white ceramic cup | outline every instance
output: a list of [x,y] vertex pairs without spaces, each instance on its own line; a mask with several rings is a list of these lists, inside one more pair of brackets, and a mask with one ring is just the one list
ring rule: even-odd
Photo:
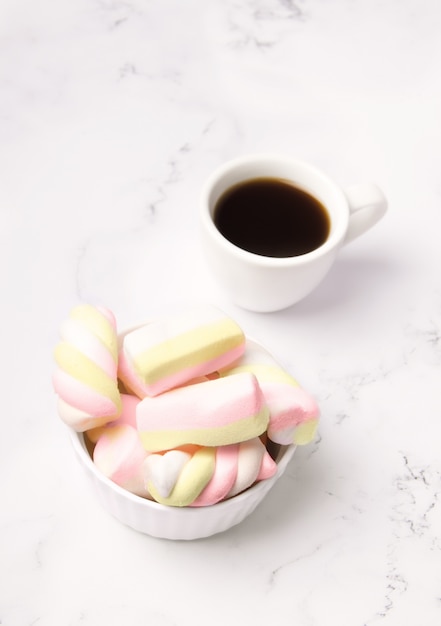
[[[219,283],[238,306],[256,312],[270,312],[286,308],[301,300],[317,287],[329,271],[341,247],[367,231],[382,218],[387,209],[387,201],[382,191],[375,184],[360,184],[343,190],[323,173],[307,163],[278,155],[258,154],[237,158],[222,165],[208,178],[202,191],[200,217],[203,250],[210,268]],[[272,178],[290,181],[294,186],[307,192],[318,200],[326,208],[330,222],[330,230],[326,241],[313,251],[297,256],[283,258],[263,256],[249,252],[233,244],[222,235],[214,223],[214,212],[219,199],[228,189],[237,184],[255,178]]]

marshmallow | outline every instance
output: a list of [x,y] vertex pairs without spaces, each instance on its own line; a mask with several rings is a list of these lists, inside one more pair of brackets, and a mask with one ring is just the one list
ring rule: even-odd
[[234,484],[226,496],[227,499],[243,491],[253,484],[257,480],[261,480],[266,479],[274,475],[277,469],[277,465],[268,454],[264,446],[259,438],[241,442],[239,445],[237,475]]
[[276,473],[277,465],[270,456],[260,438],[257,437],[237,444],[218,447],[216,451],[216,464],[214,473],[211,480],[197,498],[192,502],[190,506],[208,506],[238,494],[245,490],[257,481],[268,479]]
[[236,496],[258,481],[270,478],[277,472],[276,458],[281,445],[309,443],[315,435],[319,414],[316,403],[264,348],[246,339],[238,325],[220,312],[205,308],[142,326],[122,336],[118,348],[115,317],[106,309],[83,304],[73,309],[60,330],[61,340],[55,349],[56,368],[53,377],[60,417],[77,431],[85,432],[86,445],[97,467],[106,477],[133,494],[172,506],[206,507]]
[[121,401],[117,381],[117,345],[116,324],[113,314],[106,309],[87,305],[81,305],[74,308],[65,322],[61,326],[60,333],[62,341],[56,346],[54,355],[57,366],[53,375],[53,385],[58,397],[58,412],[63,421],[79,432],[103,425],[118,418],[121,412]]
[[151,454],[145,460],[143,465],[145,486],[155,501],[171,506],[190,506],[194,507],[209,506],[242,492],[257,481],[269,478],[277,472],[277,466],[267,452],[261,440],[257,437],[248,441],[215,448],[199,447],[170,450],[164,453]]
[[192,453],[179,450],[169,450],[162,455],[156,454],[147,457],[144,463],[144,478],[146,487],[153,499],[162,504],[181,507],[190,505],[203,490],[210,480],[214,472],[216,452],[215,448],[202,447],[197,449]]
[[242,373],[235,376],[230,376],[188,386],[177,388],[156,397],[146,397],[137,406],[137,424],[141,439],[146,450],[153,452],[172,449],[187,444],[194,444],[204,446],[220,446],[247,440],[262,434],[268,425],[269,412],[255,376],[250,373]]
[[216,309],[205,307],[179,315],[167,317],[140,327],[126,334],[120,351],[118,376],[126,388],[140,397],[155,396],[200,376],[209,375],[220,368],[225,367],[240,357],[243,353],[245,345],[245,338],[242,330],[235,322]]
[[257,379],[269,409],[270,415],[267,433],[269,438],[276,443],[284,445],[294,444],[303,445],[311,442],[316,433],[319,416],[319,409],[315,401],[304,389],[300,387],[297,381],[285,371],[280,366],[266,350],[257,344],[247,342],[246,350],[243,356],[229,369],[220,371],[221,378],[246,372],[253,373]]
[[122,410],[120,416],[114,421],[102,426],[88,430],[85,434],[92,443],[96,443],[106,429],[125,424],[129,425],[136,429],[137,428],[136,419],[136,408],[140,401],[140,400],[137,396],[121,393],[121,398]]
[[148,454],[142,446],[136,429],[129,425],[124,424],[105,429],[99,438],[93,452],[93,461],[101,472],[108,478],[120,486],[137,495],[144,497],[150,497],[144,483],[143,470],[143,464]]
[[233,487],[237,476],[238,460],[239,444],[231,444],[224,446],[219,446],[216,450],[216,462],[213,474],[210,480],[206,486],[196,499],[192,501],[191,506],[206,506],[214,504],[224,499]]

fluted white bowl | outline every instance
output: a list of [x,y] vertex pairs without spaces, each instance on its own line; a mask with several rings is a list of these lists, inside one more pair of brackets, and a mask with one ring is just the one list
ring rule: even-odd
[[[189,540],[207,537],[224,531],[238,524],[252,513],[283,474],[294,453],[296,446],[277,446],[277,472],[273,477],[260,481],[245,491],[229,499],[207,507],[177,507],[167,506],[138,496],[122,488],[102,474],[91,459],[83,434],[69,429],[72,445],[79,463],[83,468],[99,502],[111,514],[121,522],[140,532],[159,538],[178,540]],[[125,335],[136,326],[119,332],[118,339],[121,344]],[[252,338],[247,337],[247,343],[262,346]]]
[[295,446],[281,446],[277,460],[277,472],[273,477],[260,481],[245,491],[229,499],[208,507],[178,507],[166,506],[133,494],[117,485],[102,474],[94,463],[87,449],[83,434],[69,429],[71,441],[77,458],[85,473],[97,499],[106,510],[122,523],[140,532],[159,538],[175,540],[190,540],[207,537],[224,531],[240,523],[254,511],[284,472],[295,451]]

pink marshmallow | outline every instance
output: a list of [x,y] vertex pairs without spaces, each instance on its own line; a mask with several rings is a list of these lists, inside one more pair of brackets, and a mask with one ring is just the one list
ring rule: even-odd
[[93,452],[93,461],[101,472],[108,478],[120,486],[137,495],[144,497],[150,497],[144,483],[142,465],[148,454],[143,447],[139,439],[138,432],[133,427],[126,424],[105,429],[99,438]]
[[121,402],[117,379],[117,336],[115,319],[111,311],[85,304],[73,308],[68,317],[61,326],[60,331],[61,340],[54,349],[56,367],[53,377],[53,387],[58,396],[58,411],[62,420],[77,431],[81,432],[117,419],[121,411]]
[[106,428],[111,428],[115,426],[123,425],[125,424],[131,426],[135,429],[137,429],[136,418],[136,408],[140,401],[139,397],[122,393],[121,396],[122,411],[120,417],[114,421],[107,423],[103,426],[91,429],[86,432],[87,436],[91,442],[96,443]]
[[276,473],[278,467],[266,450],[259,437],[247,441],[227,446],[218,447],[216,451],[216,462],[215,471],[211,480],[191,506],[208,506],[238,494],[248,488],[257,481],[268,479]]
[[249,372],[175,389],[156,397],[145,397],[137,407],[137,424],[144,447],[151,452],[166,450],[189,444],[205,446],[214,446],[227,445],[250,439],[263,433],[267,427],[269,414],[260,388],[254,375]]
[[146,396],[155,396],[173,388],[180,386],[198,377],[209,375],[220,368],[228,366],[242,355],[245,347],[245,337],[239,326],[221,312],[211,307],[204,307],[180,315],[170,316],[140,327],[126,334],[123,339],[119,355],[118,376],[128,390],[142,398]]
[[201,493],[191,505],[195,507],[212,505],[224,499],[231,489],[232,489],[236,479],[238,462],[239,444],[232,444],[218,447],[216,451],[216,462],[215,471],[210,481]]
[[257,344],[251,342],[247,342],[245,353],[232,367],[224,369],[220,373],[223,378],[245,372],[253,373],[257,379],[269,409],[270,414],[268,428],[268,437],[277,444],[288,445],[294,444],[302,445],[310,442],[315,434],[319,417],[319,409],[315,401],[310,394],[305,391],[292,376],[288,374],[264,348]]

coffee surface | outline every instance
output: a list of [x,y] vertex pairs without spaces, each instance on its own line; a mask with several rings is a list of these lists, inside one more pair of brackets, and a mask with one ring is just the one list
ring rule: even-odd
[[285,180],[274,178],[257,178],[242,182],[228,189],[220,198],[216,205],[214,213],[214,222],[221,234],[232,243],[245,250],[262,256],[282,258],[303,255],[321,246],[327,239],[330,228],[329,216],[324,206],[314,197]]

